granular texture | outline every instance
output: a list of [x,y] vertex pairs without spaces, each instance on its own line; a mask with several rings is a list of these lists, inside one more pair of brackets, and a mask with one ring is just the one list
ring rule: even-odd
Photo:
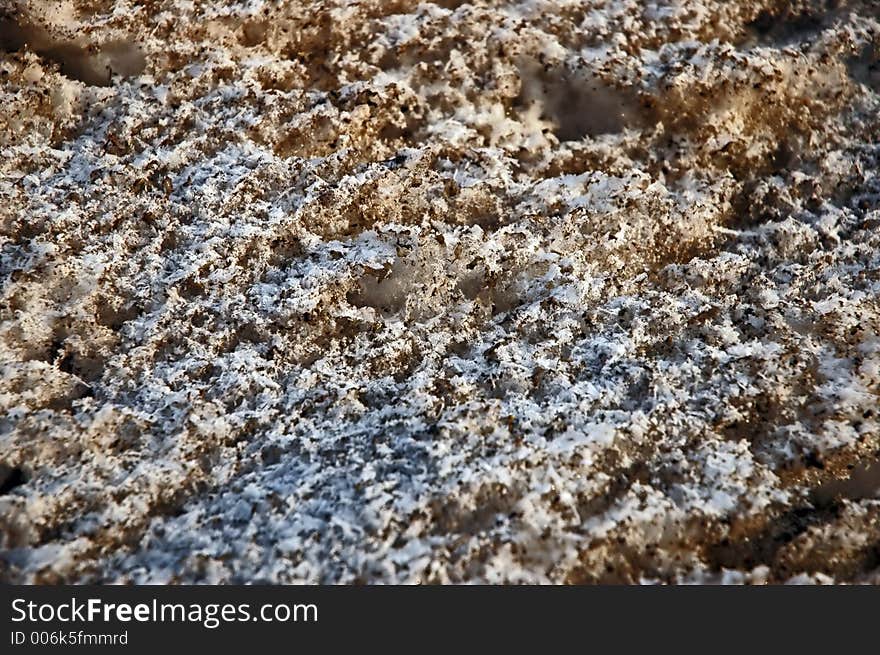
[[0,18],[0,579],[13,582],[290,583],[880,582],[880,5],[875,1],[680,0],[356,1],[6,0]]

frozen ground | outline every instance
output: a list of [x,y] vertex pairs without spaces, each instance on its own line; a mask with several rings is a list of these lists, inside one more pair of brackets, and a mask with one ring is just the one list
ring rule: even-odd
[[5,0],[0,24],[0,579],[18,582],[880,582],[880,6],[876,1],[619,0],[419,3],[408,1]]

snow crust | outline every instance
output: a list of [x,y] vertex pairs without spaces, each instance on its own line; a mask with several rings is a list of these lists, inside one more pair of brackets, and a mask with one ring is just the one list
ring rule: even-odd
[[708,0],[473,1],[247,2],[23,0],[0,12],[0,225],[0,462],[23,470],[28,480],[0,496],[0,579],[17,582],[649,583],[880,582],[880,301],[880,28],[876,4]]

